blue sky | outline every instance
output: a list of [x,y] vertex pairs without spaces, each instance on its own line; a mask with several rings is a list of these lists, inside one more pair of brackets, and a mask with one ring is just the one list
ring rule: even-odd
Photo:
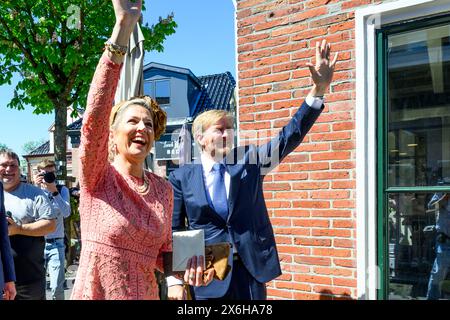
[[[174,12],[178,27],[174,35],[169,36],[164,45],[164,53],[151,52],[146,54],[144,63],[156,62],[188,68],[197,76],[219,73],[230,71],[235,77],[235,61],[234,10],[232,0],[146,0],[147,9],[144,15],[144,21],[153,24],[157,22],[159,16],[165,17],[169,12]],[[0,141],[21,155],[23,154],[22,146],[29,141],[35,141],[49,138],[48,129],[54,121],[54,115],[36,115],[32,113],[33,108],[29,106],[25,110],[19,111],[7,108],[6,106],[12,97],[15,85],[19,79],[15,78],[12,86],[5,85],[0,87]]]

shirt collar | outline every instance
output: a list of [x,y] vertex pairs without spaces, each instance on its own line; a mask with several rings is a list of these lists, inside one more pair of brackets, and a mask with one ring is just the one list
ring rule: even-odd
[[207,175],[211,172],[213,166],[216,162],[203,154],[201,154],[201,161],[203,169],[204,174]]

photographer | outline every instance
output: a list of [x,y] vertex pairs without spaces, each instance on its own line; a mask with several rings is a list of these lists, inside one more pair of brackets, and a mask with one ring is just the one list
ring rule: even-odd
[[64,300],[65,261],[64,226],[64,218],[66,218],[71,214],[70,205],[70,196],[68,188],[56,184],[56,167],[54,161],[46,159],[37,165],[37,173],[34,177],[34,183],[43,190],[48,197],[51,203],[57,218],[56,231],[45,236],[46,243],[44,256],[45,258],[46,268],[50,278],[50,287],[53,300]]

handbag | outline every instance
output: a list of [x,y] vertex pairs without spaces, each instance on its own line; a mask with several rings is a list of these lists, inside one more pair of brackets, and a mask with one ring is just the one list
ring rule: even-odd
[[227,242],[222,242],[220,243],[211,244],[205,246],[205,268],[203,276],[204,281],[208,277],[211,272],[215,272],[214,279],[218,280],[223,281],[231,270],[231,267],[228,263],[228,259],[230,252],[231,244]]

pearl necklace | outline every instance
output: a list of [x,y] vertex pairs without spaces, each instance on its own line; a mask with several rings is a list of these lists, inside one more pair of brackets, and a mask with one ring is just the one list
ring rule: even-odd
[[143,178],[144,182],[143,185],[139,186],[140,185],[134,185],[134,188],[136,192],[142,195],[146,195],[148,192],[150,188],[149,187],[150,185],[149,180],[145,172],[145,170],[143,174]]

